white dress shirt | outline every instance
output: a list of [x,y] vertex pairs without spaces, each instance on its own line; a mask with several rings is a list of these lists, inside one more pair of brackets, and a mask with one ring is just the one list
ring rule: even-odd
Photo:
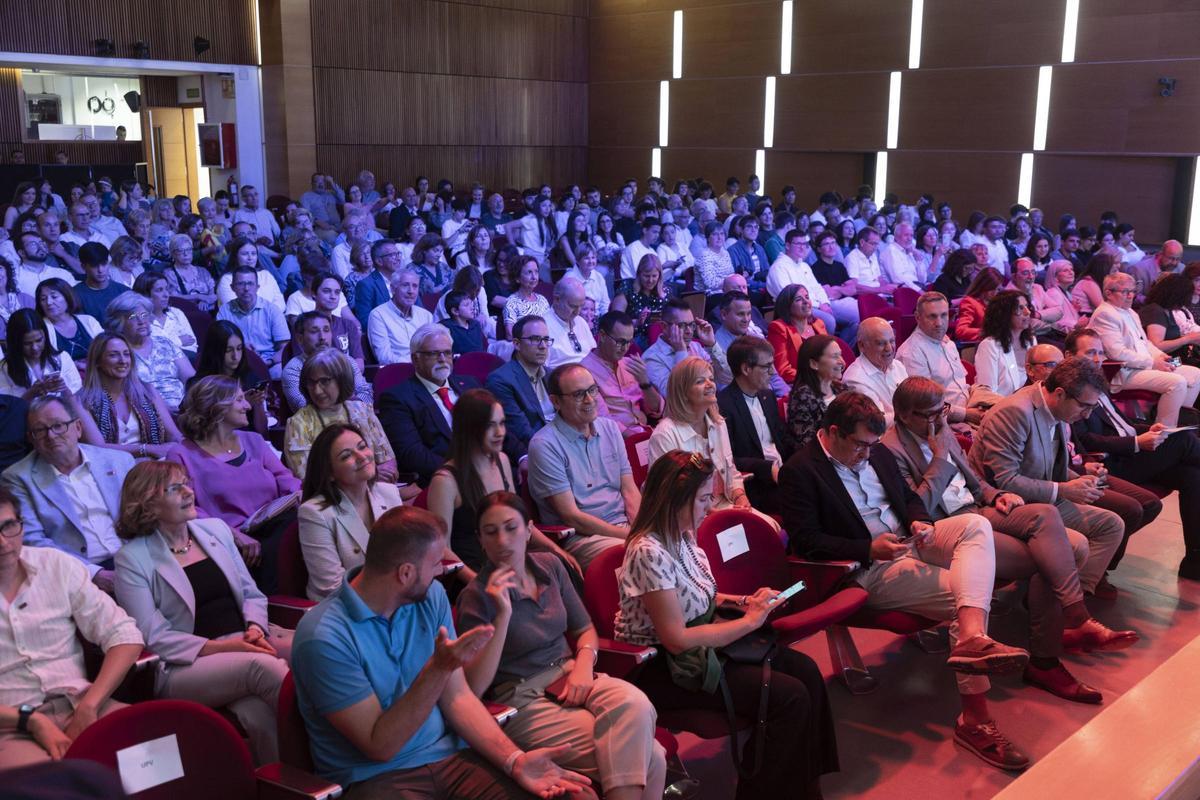
[[831,455],[825,445],[819,433],[817,439],[854,504],[873,539],[887,533],[898,533],[901,526],[900,519],[891,508],[878,475],[868,460],[864,460],[854,469],[842,464]]
[[917,328],[897,350],[896,359],[903,364],[908,375],[927,377],[941,384],[945,390],[945,401],[960,409],[966,409],[970,388],[967,383],[966,372],[955,344],[946,336],[939,343]]
[[436,407],[442,414],[448,425],[452,425],[452,414],[442,401],[439,391],[443,388],[448,389],[448,393],[451,405],[457,404],[458,396],[451,385],[449,381],[440,386],[417,374],[417,378],[430,394]]
[[82,451],[82,464],[63,477],[60,472],[58,477],[80,521],[80,527],[87,546],[87,559],[95,564],[115,555],[123,544],[115,532],[114,523],[105,500],[91,469],[86,453]]
[[743,392],[742,397],[746,404],[755,428],[765,459],[770,461],[777,467],[782,466],[782,457],[773,441],[765,415],[762,408],[762,403],[756,395],[747,395]]
[[411,337],[421,326],[434,323],[433,315],[421,306],[415,305],[411,308],[408,316],[403,315],[393,300],[372,309],[368,319],[368,340],[379,364],[383,365],[395,363],[411,363],[410,342]]
[[899,360],[893,360],[886,373],[881,370],[864,357],[859,357],[847,368],[843,380],[857,391],[868,396],[884,413],[888,427],[892,425],[894,417],[893,397],[896,389],[901,382],[908,377],[907,370]]
[[595,346],[595,340],[586,321],[582,316],[576,315],[569,328],[565,322],[560,319],[552,307],[549,313],[544,316],[548,331],[548,335],[554,339],[545,365],[548,372],[563,364],[580,362]]
[[627,246],[622,253],[620,275],[620,279],[632,279],[636,277],[636,270],[642,258],[649,253],[659,257],[656,249],[643,244],[640,239]]
[[882,247],[879,256],[880,266],[890,282],[911,288],[918,292],[923,291],[923,269],[909,253],[897,243],[893,242]]
[[976,239],[974,243],[983,244],[987,247],[988,253],[988,265],[996,269],[1003,275],[1009,275],[1008,264],[1008,252],[1007,247],[1003,238],[993,242],[986,235]]
[[77,632],[106,651],[115,645],[144,643],[135,622],[106,594],[93,583],[83,563],[61,551],[47,547],[24,547],[19,557],[26,576],[11,603],[0,597],[0,704],[9,706],[40,705],[48,698],[58,696],[76,698],[90,687],[85,670],[82,646],[77,637]]
[[831,303],[826,290],[816,279],[811,267],[806,262],[796,262],[785,252],[780,254],[768,271],[766,282],[766,290],[773,299],[787,286],[795,284],[803,285],[808,291],[814,309]]
[[871,287],[879,287],[881,283],[882,272],[878,259],[878,254],[874,253],[868,258],[858,247],[854,247],[845,258],[844,264],[850,278],[854,279],[860,284]]
[[57,267],[46,265],[40,270],[31,269],[28,265],[29,262],[21,262],[14,271],[14,278],[18,293],[25,294],[32,298],[36,298],[36,288],[42,281],[53,278],[59,278],[65,281],[68,285],[73,286],[78,283],[77,279],[67,270]]
[[578,267],[571,267],[563,276],[577,278],[584,286],[586,296],[594,300],[597,308],[597,317],[608,312],[611,302],[605,278],[598,269],[593,269],[591,274],[588,278],[584,278],[581,271]]

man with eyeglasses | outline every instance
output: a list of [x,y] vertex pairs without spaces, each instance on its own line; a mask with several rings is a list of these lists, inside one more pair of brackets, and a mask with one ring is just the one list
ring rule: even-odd
[[220,306],[216,319],[231,322],[242,331],[245,345],[256,352],[266,364],[273,379],[279,379],[282,371],[282,352],[291,336],[282,310],[258,296],[258,272],[255,265],[249,266],[237,265],[232,272],[232,287],[235,293],[235,299]]
[[403,257],[399,246],[393,239],[381,239],[371,245],[371,258],[373,266],[371,273],[355,284],[353,310],[363,329],[366,330],[371,312],[376,308],[388,302],[391,293],[390,284],[392,276],[402,267]]
[[[0,735],[0,770],[60,759],[75,738],[97,718],[124,706],[110,697],[142,651],[143,640],[133,620],[110,597],[93,585],[79,561],[51,548],[22,546],[21,501],[6,489],[0,488],[0,613]],[[98,645],[106,654],[94,682],[86,678],[81,638]]]
[[1046,291],[1037,281],[1037,269],[1029,258],[1018,258],[1014,264],[1011,280],[1005,289],[1018,291],[1025,295],[1029,303],[1032,317],[1031,329],[1041,342],[1050,340],[1060,344],[1065,335],[1063,331],[1053,325],[1061,319],[1064,311],[1060,308],[1046,309],[1047,300]]
[[597,344],[587,322],[579,314],[587,294],[583,283],[576,278],[564,277],[554,286],[550,313],[544,316],[549,335],[554,341],[546,362],[546,369],[552,370],[563,364],[580,362]]
[[971,512],[935,521],[920,498],[905,482],[892,452],[878,444],[886,429],[883,414],[869,397],[849,390],[832,399],[816,438],[790,458],[780,472],[780,495],[793,553],[809,559],[857,561],[860,566],[848,578],[868,592],[867,605],[875,611],[900,610],[950,622],[951,650],[947,664],[955,672],[963,710],[955,727],[955,741],[994,767],[1017,770],[1026,767],[1030,760],[999,731],[987,708],[988,673],[1021,670],[1029,662],[1027,651],[997,642],[986,634],[996,569],[992,526],[984,517]]
[[[1093,505],[1103,496],[1107,472],[1103,464],[1096,462],[1085,464],[1082,473],[1072,470],[1068,446],[1072,424],[1091,415],[1108,389],[1100,368],[1088,360],[1070,357],[1057,366],[1043,382],[1022,388],[993,406],[983,418],[970,452],[970,466],[982,479],[1002,490],[1017,494],[1028,503],[1054,503],[1066,526],[1081,533],[1089,539],[1089,557],[1078,573],[1084,593],[1096,593],[1107,568],[1122,541],[1125,525],[1118,514]],[[1102,644],[1092,644],[1090,649],[1113,649]]]
[[715,379],[720,389],[729,384],[732,380],[725,353],[717,341],[712,325],[706,320],[696,319],[690,305],[686,301],[674,297],[665,303],[662,313],[663,329],[658,339],[642,353],[647,366],[649,380],[665,398],[668,378],[673,367],[688,356],[696,356],[712,364]]
[[38,286],[42,281],[54,278],[62,279],[71,286],[77,283],[77,278],[69,271],[49,264],[50,253],[45,241],[38,233],[30,231],[19,234],[17,244],[20,261],[13,270],[13,279],[18,293],[34,297]]
[[487,377],[485,387],[493,393],[504,409],[510,441],[510,455],[519,457],[524,455],[534,434],[553,418],[556,412],[545,383],[546,372],[545,365],[553,342],[544,319],[534,314],[520,318],[514,325],[512,335],[515,348],[511,360],[495,370]]
[[70,230],[60,236],[60,240],[72,255],[77,255],[80,247],[89,242],[94,242],[102,244],[106,247],[111,247],[112,241],[107,235],[93,227],[91,211],[86,203],[81,200],[70,207],[69,214]]
[[592,375],[599,388],[599,415],[613,420],[625,432],[647,425],[649,416],[661,417],[664,407],[664,399],[649,378],[647,365],[641,356],[627,354],[633,340],[634,326],[632,318],[623,311],[611,311],[598,318],[599,336],[596,347],[580,362]]
[[34,451],[4,471],[0,480],[17,498],[22,509],[26,543],[31,546],[56,548],[84,562],[95,583],[109,593],[113,587],[113,557],[123,544],[114,530],[120,510],[120,492],[124,477],[134,465],[134,458],[123,451],[80,443],[82,424],[65,402],[57,396],[44,395],[31,401],[27,419],[27,432]]
[[414,376],[382,393],[378,407],[378,416],[395,453],[399,470],[418,473],[420,486],[427,485],[434,472],[445,462],[451,441],[452,411],[462,392],[481,386],[474,377],[452,375],[453,359],[452,340],[446,328],[439,324],[427,324],[413,334],[411,341]]
[[1113,391],[1140,389],[1159,394],[1155,420],[1168,428],[1178,425],[1181,408],[1193,406],[1200,392],[1200,369],[1189,365],[1178,366],[1172,358],[1149,341],[1137,314],[1131,310],[1135,293],[1134,278],[1118,271],[1105,277],[1103,286],[1104,300],[1093,312],[1089,325],[1103,341],[1106,358],[1123,363],[1121,368],[1110,381]]
[[994,537],[997,575],[1001,580],[1029,579],[1029,606],[1031,622],[1031,662],[1024,675],[1025,681],[1073,702],[1098,703],[1103,699],[1099,691],[1078,681],[1058,660],[1063,651],[1064,629],[1068,639],[1090,636],[1101,642],[1114,639],[1132,642],[1131,632],[1111,632],[1092,617],[1086,606],[1078,573],[1089,555],[1088,540],[1080,532],[1066,528],[1057,509],[1049,503],[1027,503],[1016,493],[1001,491],[976,474],[949,427],[943,387],[926,377],[911,377],[902,382],[895,395],[896,424],[882,436],[882,442],[891,451],[907,484],[922,500],[934,520],[970,513],[982,515],[1000,536]]
[[1062,361],[1064,357],[1063,352],[1057,347],[1051,344],[1042,344],[1038,343],[1026,351],[1025,365],[1028,385],[1044,381],[1049,375]]
[[641,500],[619,426],[612,420],[598,416],[599,392],[596,381],[583,365],[565,364],[553,370],[547,378],[547,387],[556,411],[554,419],[536,433],[529,444],[529,487],[540,513],[540,520],[547,525],[566,525],[574,528],[576,533],[558,542],[566,551],[576,558],[585,572],[592,559],[611,547],[623,547],[630,523],[637,515]]
[[1135,286],[1139,303],[1143,301],[1158,278],[1165,274],[1179,272],[1183,256],[1183,245],[1177,240],[1171,239],[1164,242],[1161,248],[1157,253],[1147,256],[1135,264],[1123,263],[1120,266],[1121,271],[1134,276]]
[[[1160,422],[1149,426],[1131,421],[1124,416],[1106,393],[1101,393],[1098,405],[1090,415],[1072,424],[1072,437],[1079,451],[1105,454],[1104,465],[1112,475],[1148,494],[1152,494],[1142,487],[1152,484],[1179,491],[1178,499],[1186,552],[1178,570],[1179,577],[1191,580],[1200,580],[1200,441],[1192,430],[1171,433]],[[1103,343],[1090,327],[1075,330],[1067,339],[1067,355],[1092,361],[1099,366],[1104,358]],[[1124,552],[1127,536],[1108,567],[1113,570]]]
[[410,337],[420,328],[434,322],[432,314],[419,304],[420,294],[420,277],[414,268],[409,267],[393,272],[390,278],[391,301],[378,306],[368,314],[367,329],[368,339],[377,362],[382,365],[397,363],[411,363]]
[[739,471],[753,474],[745,486],[751,505],[767,514],[777,513],[779,509],[777,490],[779,469],[794,451],[785,435],[772,382],[778,376],[774,368],[774,348],[764,339],[751,336],[740,336],[729,345],[727,354],[734,381],[718,393],[718,407],[726,422],[735,465]]

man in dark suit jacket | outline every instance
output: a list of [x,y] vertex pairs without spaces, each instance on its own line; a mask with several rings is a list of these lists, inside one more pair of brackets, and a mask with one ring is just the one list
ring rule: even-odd
[[481,386],[474,377],[452,375],[452,346],[450,337],[444,326],[431,324],[418,329],[411,338],[414,374],[411,378],[385,391],[379,401],[378,416],[395,453],[399,471],[418,473],[420,486],[426,486],[435,471],[445,462],[451,439],[451,410],[464,391]]
[[374,270],[354,286],[353,309],[355,316],[361,324],[363,332],[367,330],[370,314],[377,307],[391,300],[390,280],[395,271],[402,267],[402,254],[396,242],[389,239],[381,239],[372,244],[371,253]]
[[411,187],[405,187],[401,194],[401,205],[392,210],[389,215],[388,235],[391,239],[400,240],[408,236],[408,226],[413,217],[423,217],[418,207],[418,197],[416,191]]
[[529,442],[554,414],[553,409],[545,383],[546,371],[544,366],[550,351],[550,339],[545,321],[541,317],[530,315],[522,318],[515,323],[513,329],[514,353],[511,361],[493,371],[486,380],[486,388],[494,394],[504,408],[509,438],[507,448],[510,456],[517,458],[526,454]]
[[[1072,438],[1080,452],[1099,452],[1108,454],[1104,464],[1110,474],[1131,484],[1142,486],[1151,482],[1179,492],[1179,505],[1185,543],[1185,555],[1179,567],[1179,576],[1191,580],[1200,580],[1200,439],[1191,431],[1168,434],[1160,423],[1149,426],[1129,421],[1115,406],[1106,394],[1102,394],[1096,407],[1090,415],[1072,424]],[[1076,330],[1067,338],[1066,355],[1089,359],[1100,366],[1104,357],[1103,342],[1093,330],[1085,328]],[[1110,562],[1110,570],[1124,553],[1128,534]]]
[[1006,769],[1022,769],[1030,760],[999,732],[990,716],[984,694],[990,685],[984,673],[1024,668],[1028,661],[1028,652],[998,643],[985,634],[995,574],[995,556],[991,525],[981,515],[965,514],[933,522],[921,498],[906,485],[891,451],[877,444],[886,429],[883,414],[871,399],[857,392],[844,392],[831,402],[815,439],[789,459],[780,473],[781,498],[792,551],[809,558],[854,560],[860,564],[850,578],[868,591],[868,605],[876,610],[903,610],[950,622],[952,648],[948,663],[957,672],[964,713],[955,730],[955,740],[991,765]]
[[779,416],[776,398],[770,387],[773,370],[773,348],[766,340],[750,336],[740,336],[731,343],[726,354],[735,380],[718,394],[718,404],[727,426],[735,464],[739,471],[752,473],[754,478],[745,485],[752,506],[766,513],[777,513],[779,509],[778,492],[778,475],[780,467],[792,454],[792,448],[784,436],[783,423]]

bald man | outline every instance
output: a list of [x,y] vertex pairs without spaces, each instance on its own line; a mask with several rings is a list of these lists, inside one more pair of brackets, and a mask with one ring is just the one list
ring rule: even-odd
[[893,396],[897,387],[908,375],[906,368],[896,357],[896,337],[890,323],[882,318],[872,317],[862,321],[859,328],[858,343],[861,356],[845,370],[844,380],[853,389],[866,395],[883,411],[888,427],[894,420]]
[[1164,242],[1160,251],[1143,259],[1135,264],[1121,264],[1121,270],[1133,276],[1135,281],[1136,302],[1143,302],[1151,287],[1161,274],[1169,272],[1179,272],[1182,264],[1183,246],[1179,241],[1171,239]]
[[1053,345],[1047,344],[1036,344],[1026,352],[1026,371],[1029,384],[1043,381],[1062,361],[1064,357],[1063,352]]

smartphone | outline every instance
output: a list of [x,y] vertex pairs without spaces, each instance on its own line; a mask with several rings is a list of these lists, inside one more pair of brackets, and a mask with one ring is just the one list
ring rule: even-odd
[[796,594],[806,589],[806,585],[804,581],[800,580],[781,592],[771,599],[770,604],[775,605],[784,602]]

